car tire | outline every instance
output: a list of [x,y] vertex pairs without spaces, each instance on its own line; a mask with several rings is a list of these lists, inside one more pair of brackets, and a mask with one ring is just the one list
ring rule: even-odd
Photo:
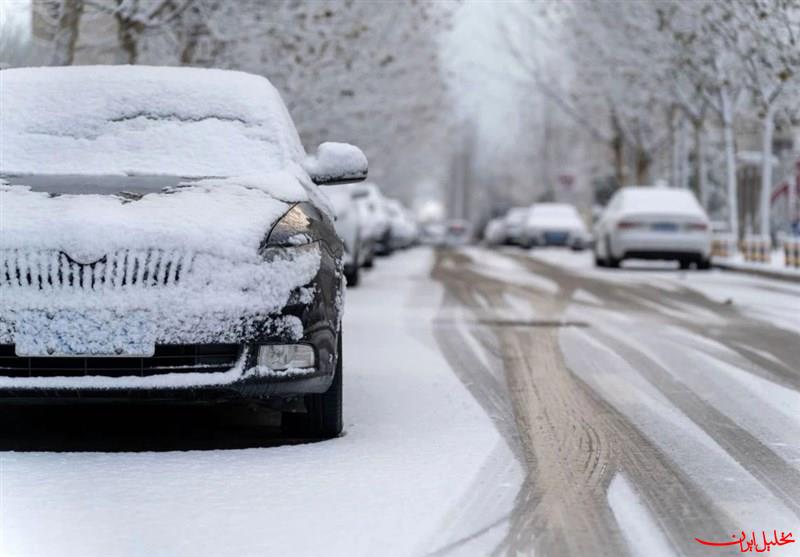
[[620,267],[622,259],[614,257],[612,253],[610,244],[610,240],[607,236],[606,241],[606,261],[607,267],[616,269]]
[[305,395],[304,400],[306,408],[306,413],[282,413],[282,428],[284,433],[292,436],[313,439],[330,439],[339,436],[343,428],[342,408],[343,396],[343,368],[342,335],[340,331],[339,335],[337,360],[334,378],[328,390],[323,393]]
[[596,253],[594,254],[594,258],[595,266],[597,267],[601,267],[603,268],[607,266],[606,261],[606,260],[602,258]]
[[697,267],[700,270],[709,270],[711,267],[711,263],[710,259],[705,258],[707,259],[702,259],[698,262]]
[[683,258],[679,260],[679,266],[681,270],[687,270],[690,268],[691,264],[691,260],[687,258]]
[[349,287],[354,287],[358,286],[360,279],[360,270],[358,265],[356,264],[349,267],[346,267],[344,272],[348,288]]
[[370,269],[374,267],[374,254],[371,250],[368,256],[365,260],[363,266],[365,268]]

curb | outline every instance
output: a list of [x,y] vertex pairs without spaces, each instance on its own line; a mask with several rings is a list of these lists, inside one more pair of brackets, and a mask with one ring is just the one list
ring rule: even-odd
[[800,272],[796,275],[765,269],[758,269],[742,267],[735,265],[713,261],[712,263],[712,267],[728,271],[754,275],[760,277],[780,280],[797,283],[800,283]]

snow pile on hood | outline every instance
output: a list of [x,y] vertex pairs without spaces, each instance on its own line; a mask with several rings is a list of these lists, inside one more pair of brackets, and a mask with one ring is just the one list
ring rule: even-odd
[[226,176],[269,173],[284,168],[292,161],[299,163],[305,155],[293,124],[279,95],[266,78],[241,72],[193,68],[130,66],[74,66],[70,67],[8,69],[0,74],[0,173],[9,174],[162,174],[186,176]]
[[[290,209],[290,203],[308,200],[307,192],[296,177],[287,172],[278,172],[267,176],[198,180],[161,193],[150,193],[137,200],[111,195],[68,195],[52,196],[44,192],[32,191],[26,186],[0,181],[0,249],[41,250],[62,251],[69,254],[83,254],[90,259],[121,249],[135,250],[153,248],[212,253],[231,259],[253,260],[258,258],[258,248],[275,222]],[[24,184],[24,177],[17,180]]]

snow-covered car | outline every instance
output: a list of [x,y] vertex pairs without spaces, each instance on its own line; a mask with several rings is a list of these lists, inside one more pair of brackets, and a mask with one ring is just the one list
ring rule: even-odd
[[374,255],[386,255],[391,253],[390,240],[390,222],[385,206],[385,199],[377,185],[373,183],[364,183],[358,185],[355,190],[355,195],[359,206],[359,210],[364,221],[366,234],[372,247],[372,251],[367,258],[366,266],[371,268]]
[[419,227],[419,240],[422,245],[438,246],[443,244],[446,232],[446,224],[441,221],[431,221],[429,222],[421,223]]
[[445,229],[443,241],[443,245],[453,247],[466,245],[471,242],[473,234],[473,227],[469,221],[462,219],[453,219],[445,222]]
[[495,246],[504,244],[506,241],[506,224],[504,218],[496,218],[489,220],[484,229],[483,236],[484,242],[489,245]]
[[573,205],[560,203],[537,203],[532,206],[526,219],[524,231],[524,244],[529,247],[536,246],[567,246],[578,251],[584,249],[590,238],[584,222],[581,216]]
[[173,67],[94,66],[2,70],[0,93],[0,224],[0,398],[6,401],[115,401],[132,399],[264,403],[283,411],[285,425],[313,437],[335,437],[342,428],[342,332],[343,246],[335,232],[328,204],[316,185],[364,180],[368,161],[358,148],[344,144],[322,143],[315,156],[307,156],[281,97],[266,78],[240,72]]
[[506,243],[513,245],[524,245],[525,239],[525,225],[530,211],[530,207],[512,207],[507,213],[505,217]]
[[416,241],[418,233],[417,224],[415,220],[410,213],[398,200],[392,199],[386,199],[384,203],[385,210],[389,220],[389,246],[391,250],[402,249],[409,247]]
[[624,259],[678,260],[681,268],[688,268],[693,262],[701,269],[710,268],[711,232],[709,218],[690,190],[662,187],[626,187],[619,190],[612,198],[596,226],[595,257],[598,266],[618,267]]
[[353,287],[357,286],[360,280],[360,270],[364,265],[373,248],[367,242],[364,219],[358,204],[355,186],[350,184],[328,187],[325,191],[332,205],[336,218],[334,223],[336,232],[342,240],[344,245],[344,272],[348,286]]

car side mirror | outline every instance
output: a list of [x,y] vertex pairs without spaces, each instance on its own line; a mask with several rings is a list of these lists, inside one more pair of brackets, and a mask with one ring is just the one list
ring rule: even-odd
[[327,142],[320,144],[315,155],[306,157],[303,165],[314,183],[320,185],[332,185],[359,182],[366,179],[368,172],[368,161],[362,150],[352,144],[342,143]]

